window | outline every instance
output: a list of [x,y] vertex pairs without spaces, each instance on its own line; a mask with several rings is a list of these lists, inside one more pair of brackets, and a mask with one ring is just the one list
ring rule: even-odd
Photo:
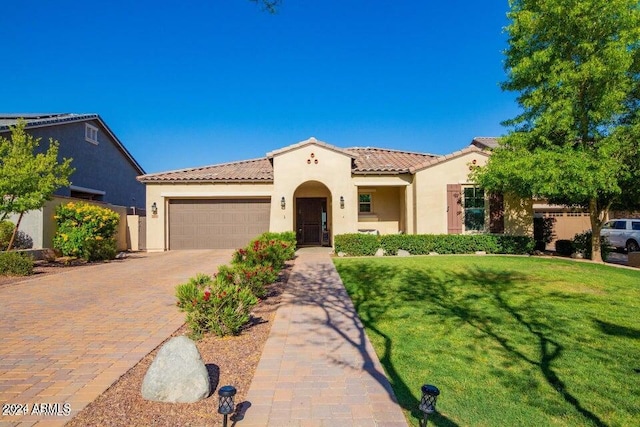
[[632,230],[640,230],[640,221],[633,221],[632,224]]
[[626,230],[627,226],[626,225],[626,221],[615,221],[615,223],[614,228],[618,230]]
[[372,213],[372,195],[368,193],[361,193],[363,194],[359,194],[359,213]]
[[484,229],[485,217],[485,205],[484,190],[476,187],[468,187],[464,189],[464,213],[465,231],[480,231]]
[[85,140],[93,144],[98,144],[98,128],[95,127],[89,124],[85,124]]

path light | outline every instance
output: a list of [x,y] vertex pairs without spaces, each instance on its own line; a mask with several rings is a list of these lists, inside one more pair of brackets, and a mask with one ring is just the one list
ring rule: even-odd
[[227,427],[227,421],[228,415],[234,412],[234,397],[237,391],[232,385],[228,385],[220,388],[218,392],[219,396],[219,405],[218,412],[224,416],[223,421],[223,426]]
[[437,398],[440,393],[439,389],[435,386],[431,385],[423,385],[421,389],[422,391],[422,396],[419,408],[423,413],[423,419],[420,423],[421,427],[426,427],[427,423],[427,417],[435,411],[436,402]]

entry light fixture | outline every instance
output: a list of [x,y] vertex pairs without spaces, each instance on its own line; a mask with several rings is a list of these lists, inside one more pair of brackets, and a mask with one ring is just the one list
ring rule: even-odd
[[340,208],[343,209],[344,209],[345,204],[344,197],[342,196],[340,196]]
[[420,422],[421,427],[426,427],[427,423],[427,419],[429,415],[435,412],[436,401],[440,393],[439,389],[435,386],[426,384],[421,387],[422,395],[421,401],[419,405],[419,409],[423,414],[423,418]]
[[284,210],[286,207],[286,203],[285,198],[283,195],[281,198],[281,204],[280,202],[281,208],[282,209]]
[[151,210],[153,215],[157,215],[158,214],[158,210],[156,202],[153,202],[151,206]]
[[218,392],[219,396],[219,402],[218,413],[223,415],[223,427],[227,427],[228,415],[234,412],[235,408],[234,403],[234,397],[236,393],[236,388],[230,385],[228,385],[220,388]]

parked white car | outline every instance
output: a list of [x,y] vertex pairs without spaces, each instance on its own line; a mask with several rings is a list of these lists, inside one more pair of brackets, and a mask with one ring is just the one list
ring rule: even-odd
[[625,249],[629,252],[635,252],[640,251],[640,219],[613,219],[604,224],[601,231],[601,236],[607,238],[610,244],[618,249]]

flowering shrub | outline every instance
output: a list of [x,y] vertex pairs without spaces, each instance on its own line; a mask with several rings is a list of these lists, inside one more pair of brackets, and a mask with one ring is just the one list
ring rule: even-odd
[[177,305],[180,310],[187,313],[186,322],[191,330],[190,336],[195,339],[200,339],[204,333],[212,332],[219,336],[234,335],[239,333],[241,329],[249,320],[251,308],[257,303],[257,299],[249,288],[229,283],[224,280],[214,280],[209,276],[199,273],[195,278],[191,278],[187,283],[176,286]]
[[293,259],[295,252],[295,235],[292,233],[265,233],[254,240],[246,247],[238,250],[234,253],[232,261],[235,265],[241,263],[252,266],[261,265],[270,265],[275,269],[279,270],[283,268],[286,260]]
[[217,279],[222,282],[248,288],[256,297],[261,298],[266,295],[267,288],[266,286],[274,282],[278,276],[278,272],[270,265],[260,265],[252,266],[242,263],[229,266],[224,265],[220,266],[218,270]]
[[58,249],[66,256],[78,257],[91,261],[109,259],[113,259],[117,251],[115,237],[119,220],[119,214],[109,209],[82,202],[71,202],[57,207],[55,217],[57,224],[57,230],[54,240],[54,247]]

